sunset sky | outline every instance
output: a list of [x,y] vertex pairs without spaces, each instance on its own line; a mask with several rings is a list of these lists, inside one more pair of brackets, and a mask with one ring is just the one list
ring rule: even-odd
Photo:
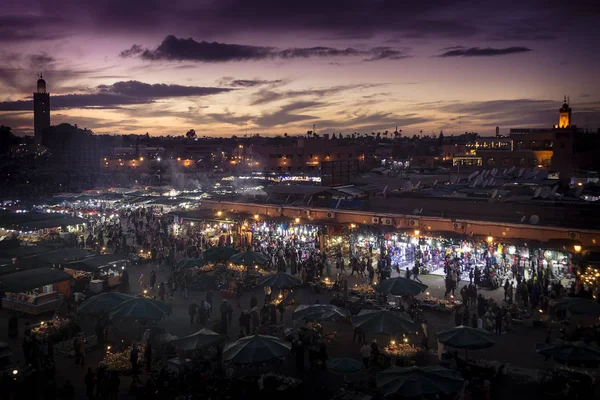
[[455,134],[469,130],[491,136],[499,125],[503,133],[512,127],[549,127],[556,123],[563,95],[569,95],[577,126],[597,130],[600,126],[600,80],[598,76],[600,8],[594,1],[521,0],[494,1],[308,0],[291,2],[283,0],[93,0],[1,0],[0,5],[0,124],[11,126],[17,134],[31,134],[33,127],[32,97],[38,73],[43,72],[51,96],[52,124],[67,122],[92,129],[95,133],[181,135],[193,127],[198,135],[289,134],[307,133],[315,123],[318,131],[352,133],[402,129],[404,134]]

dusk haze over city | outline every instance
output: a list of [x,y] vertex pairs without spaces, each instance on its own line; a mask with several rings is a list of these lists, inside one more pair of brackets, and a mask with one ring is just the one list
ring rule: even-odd
[[120,134],[180,135],[192,128],[203,135],[229,136],[242,133],[281,134],[303,134],[315,124],[319,132],[351,132],[393,131],[397,125],[407,134],[474,131],[492,136],[497,125],[504,134],[511,127],[545,127],[566,94],[570,96],[580,127],[600,128],[599,80],[596,72],[600,57],[594,25],[598,18],[598,5],[591,1],[385,1],[311,1],[296,3],[270,0],[246,1],[141,1],[4,0],[0,6],[0,120],[18,134],[31,134],[31,81],[41,72],[53,97],[53,122],[77,123],[97,133]]
[[600,5],[597,1],[381,0],[0,0],[0,400],[600,400]]

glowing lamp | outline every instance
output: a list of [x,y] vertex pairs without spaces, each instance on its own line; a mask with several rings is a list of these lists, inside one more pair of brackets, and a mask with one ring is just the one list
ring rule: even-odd
[[415,236],[419,236],[420,232],[419,230],[414,230],[414,234]]
[[488,236],[487,238],[487,242],[491,244],[493,242],[494,238],[492,236]]
[[300,223],[300,218],[295,218],[295,222],[296,224]]
[[220,216],[218,217],[222,216],[222,211],[218,211],[217,214],[217,216]]
[[574,249],[576,253],[577,253],[581,252],[582,248],[582,246],[580,245],[574,245]]
[[143,292],[145,294],[147,294],[147,290],[145,288]]
[[354,224],[352,224],[350,225],[351,229],[357,228],[356,227],[356,225]]
[[392,346],[396,344],[395,340],[392,340],[390,343]]
[[18,370],[16,369],[12,371],[13,376],[14,375],[17,375],[18,374]]

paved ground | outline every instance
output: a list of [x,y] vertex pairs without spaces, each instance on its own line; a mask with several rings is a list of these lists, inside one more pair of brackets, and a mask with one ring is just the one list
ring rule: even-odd
[[[543,342],[547,331],[542,328],[535,328],[529,323],[522,326],[515,326],[513,331],[498,337],[496,346],[489,349],[473,352],[472,357],[498,361],[517,367],[530,369],[544,367],[544,359],[535,354],[534,348],[536,343]],[[160,322],[160,326],[167,328],[174,335],[183,336],[197,331],[198,327],[190,326],[187,308],[193,299],[198,303],[205,298],[205,292],[189,291],[189,300],[183,300],[181,292],[176,293],[173,300],[173,314],[168,318]],[[339,334],[337,342],[332,344],[329,349],[329,358],[342,357],[359,358],[359,346],[352,343],[352,326],[331,323],[325,326],[325,330],[336,330]],[[57,384],[62,385],[65,379],[70,379],[77,388],[77,399],[85,397],[83,393],[83,383],[84,369],[73,366],[73,359],[57,356]],[[435,332],[454,326],[452,315],[426,311],[425,316],[429,323],[430,343],[435,348]],[[146,264],[129,268],[132,291],[138,291],[137,279],[142,272],[147,277],[153,267],[157,271],[158,282],[168,279],[168,271],[159,269],[154,266]],[[317,298],[322,303],[328,303],[331,297],[329,293],[316,294],[311,288],[293,291],[298,304],[313,304]],[[5,312],[0,317],[0,340],[10,343],[17,355],[21,354],[22,328],[18,340],[8,340],[7,335],[7,319],[9,314]],[[433,296],[442,297],[444,293],[443,278],[438,275],[421,276],[422,281],[429,286],[429,291]],[[326,382],[331,387],[335,386],[335,382],[341,382],[342,377],[330,373],[310,373],[311,379]],[[233,322],[228,335],[233,339],[239,333],[238,318],[243,308],[234,308]],[[87,355],[87,366],[95,367],[102,356],[102,350],[96,350]],[[492,292],[483,290],[484,296],[500,301],[503,296],[500,290]],[[292,365],[288,362],[276,369],[294,374]],[[242,298],[243,307],[249,308],[251,292],[246,292]],[[436,355],[432,349],[425,362],[436,363]],[[257,288],[252,291],[257,294],[260,306],[263,300],[262,288]],[[293,308],[289,307],[285,314],[285,321],[290,324]],[[124,325],[118,325],[123,332],[130,334],[136,331],[136,327],[127,329]],[[216,291],[213,303],[218,306],[222,300]],[[129,384],[129,380],[124,378],[121,387],[125,391]],[[353,285],[360,278],[349,277],[349,285]],[[370,379],[365,373],[352,379]],[[238,375],[246,371],[236,371]],[[19,322],[24,323],[24,317]],[[36,322],[32,317],[31,322]]]

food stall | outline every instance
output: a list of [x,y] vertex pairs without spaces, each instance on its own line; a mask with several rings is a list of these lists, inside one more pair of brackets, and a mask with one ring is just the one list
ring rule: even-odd
[[99,256],[87,258],[73,262],[64,265],[64,271],[72,275],[75,280],[75,286],[79,288],[87,288],[95,292],[100,292],[107,288],[117,287],[121,282],[122,271],[130,264],[130,260],[120,255],[101,255]]
[[35,315],[55,310],[59,307],[64,297],[69,299],[71,292],[71,276],[65,272],[58,269],[44,267],[8,274],[0,277],[0,286],[5,294],[2,300],[2,306],[7,309]]

